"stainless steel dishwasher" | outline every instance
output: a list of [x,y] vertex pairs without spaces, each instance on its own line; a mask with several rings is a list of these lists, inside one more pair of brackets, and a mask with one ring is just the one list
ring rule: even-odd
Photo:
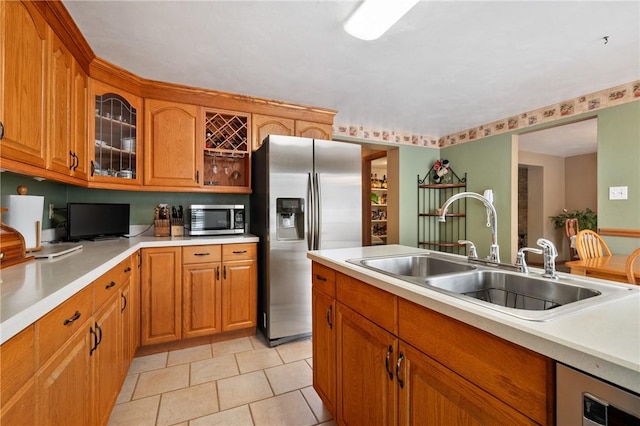
[[640,426],[640,395],[613,385],[570,367],[556,363],[556,414],[557,426],[576,426],[580,425],[587,426]]

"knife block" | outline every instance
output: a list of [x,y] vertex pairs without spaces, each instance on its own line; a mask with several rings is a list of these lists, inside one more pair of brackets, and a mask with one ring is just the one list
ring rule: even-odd
[[156,219],[154,222],[155,227],[154,228],[154,235],[157,237],[167,237],[171,235],[171,224],[170,220],[166,219]]

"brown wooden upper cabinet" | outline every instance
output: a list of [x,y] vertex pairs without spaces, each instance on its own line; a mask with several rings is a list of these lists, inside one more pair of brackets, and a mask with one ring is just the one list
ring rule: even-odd
[[250,174],[251,168],[251,114],[240,112],[205,108],[203,115],[204,128],[203,167],[203,186],[217,192],[251,192],[251,178]]
[[87,117],[88,103],[88,77],[59,38],[49,28],[49,73],[47,105],[47,126],[48,132],[47,169],[66,175],[72,176],[86,180],[88,163],[87,152],[88,121]]
[[92,180],[107,183],[116,183],[132,185],[140,185],[141,150],[137,141],[140,136],[142,99],[139,97],[93,79],[92,84],[92,98],[95,103],[93,117],[90,121],[90,134],[94,135],[89,139],[89,143],[92,147],[90,157],[90,175]]
[[0,5],[0,50],[3,78],[0,79],[0,91],[2,99],[0,103],[0,121],[4,128],[4,136],[1,142],[1,157],[44,168],[46,167],[46,112],[48,40],[48,26],[33,4],[14,1],[8,2],[2,1]]
[[330,124],[326,124],[311,122],[300,120],[296,120],[295,125],[295,132],[296,136],[318,139],[327,140],[332,140],[332,127]]
[[261,146],[264,139],[271,134],[276,135],[293,136],[295,131],[295,120],[285,118],[256,114],[252,114],[253,130],[253,135],[252,150],[255,151]]
[[180,187],[201,187],[204,177],[201,169],[203,151],[199,148],[202,144],[203,131],[199,130],[199,116],[201,107],[194,105],[151,99],[145,99],[144,164],[144,185]]
[[297,136],[318,139],[331,140],[332,136],[332,125],[280,117],[256,114],[252,114],[253,126],[253,137],[252,150],[254,151],[260,147],[265,138],[269,135]]

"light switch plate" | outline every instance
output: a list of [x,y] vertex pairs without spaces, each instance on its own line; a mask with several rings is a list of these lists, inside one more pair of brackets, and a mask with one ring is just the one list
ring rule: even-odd
[[620,186],[618,187],[609,187],[609,199],[612,200],[627,200],[628,198],[627,192],[628,188],[627,186]]

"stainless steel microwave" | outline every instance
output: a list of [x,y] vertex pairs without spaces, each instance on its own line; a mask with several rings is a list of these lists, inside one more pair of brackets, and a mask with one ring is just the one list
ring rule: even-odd
[[185,228],[189,235],[219,235],[242,234],[245,232],[245,210],[243,205],[189,205],[185,219]]

